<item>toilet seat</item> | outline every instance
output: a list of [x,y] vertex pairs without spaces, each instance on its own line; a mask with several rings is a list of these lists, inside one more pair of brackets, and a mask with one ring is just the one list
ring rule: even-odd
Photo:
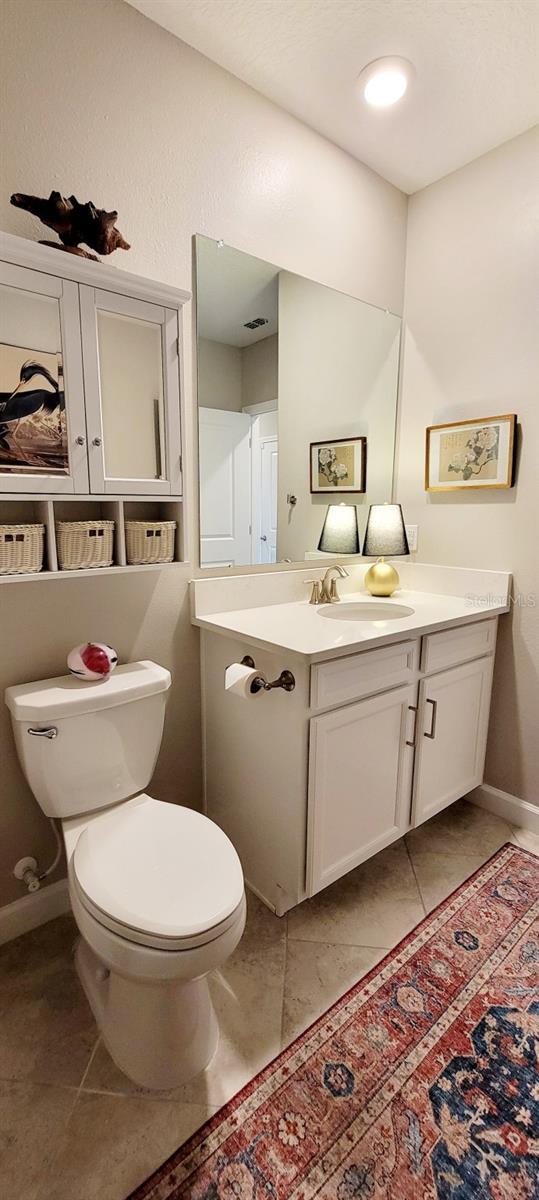
[[203,945],[221,936],[237,921],[244,897],[243,873],[237,853],[228,838],[216,824],[201,814],[185,808],[155,800],[144,793],[92,821],[81,833],[69,864],[70,884],[81,904],[98,922],[127,940],[159,949],[180,950]]

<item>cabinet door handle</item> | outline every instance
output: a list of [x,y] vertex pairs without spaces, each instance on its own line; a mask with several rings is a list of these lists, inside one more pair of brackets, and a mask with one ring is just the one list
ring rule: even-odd
[[415,749],[416,739],[417,716],[418,710],[418,706],[408,705],[408,710],[413,712],[416,714],[414,718],[413,736],[413,740],[406,739],[405,745]]
[[97,447],[101,446],[102,442],[102,441],[101,437],[97,436],[95,437],[94,437],[92,441],[92,446]]
[[434,740],[436,732],[437,708],[437,700],[433,700],[427,697],[426,702],[432,705],[432,713],[431,728],[429,732],[424,732],[424,736],[432,740]]
[[76,444],[82,447],[85,443],[85,437],[81,435],[78,435],[75,439]]

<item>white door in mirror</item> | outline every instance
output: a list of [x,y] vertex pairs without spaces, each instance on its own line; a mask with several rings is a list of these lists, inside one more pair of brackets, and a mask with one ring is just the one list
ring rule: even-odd
[[201,566],[234,566],[250,563],[251,543],[250,515],[251,511],[251,475],[249,439],[251,420],[247,414],[218,409],[199,408],[199,465],[201,484],[200,524]]

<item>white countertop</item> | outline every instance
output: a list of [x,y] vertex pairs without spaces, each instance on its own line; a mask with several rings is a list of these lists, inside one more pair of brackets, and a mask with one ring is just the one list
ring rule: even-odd
[[399,589],[392,598],[378,601],[363,591],[347,593],[339,603],[343,608],[350,603],[366,603],[403,604],[415,609],[413,615],[392,619],[381,619],[365,622],[333,619],[323,616],[324,608],[311,605],[305,600],[193,615],[193,622],[200,627],[222,635],[236,636],[266,650],[282,650],[302,656],[311,662],[337,657],[352,652],[414,637],[445,627],[450,627],[492,617],[508,611],[509,606],[502,596],[485,595],[478,604],[465,597]]

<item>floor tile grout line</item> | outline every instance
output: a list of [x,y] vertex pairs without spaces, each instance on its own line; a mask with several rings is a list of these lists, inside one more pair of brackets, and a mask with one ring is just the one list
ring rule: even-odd
[[28,1076],[18,1077],[0,1074],[0,1083],[13,1085],[17,1087],[30,1087],[38,1089],[58,1090],[77,1093],[79,1089],[77,1085],[68,1084],[60,1082],[46,1082],[34,1079]]
[[286,916],[286,928],[284,942],[284,959],[282,977],[281,1019],[280,1020],[280,1027],[279,1038],[281,1050],[284,1049],[283,1041],[285,1012],[286,982],[288,963],[288,913]]
[[84,1084],[89,1072],[100,1042],[101,1040],[101,1036],[98,1029],[96,1038],[85,1069],[78,1087],[78,1093],[80,1094],[84,1089]]
[[188,1107],[211,1110],[211,1114],[223,1106],[219,1104],[212,1104],[197,1100],[186,1100],[165,1092],[135,1091],[121,1091],[104,1087],[87,1087],[82,1090],[80,1098],[91,1096],[108,1096],[114,1098],[142,1101],[147,1101],[159,1104],[176,1104]]
[[288,941],[320,946],[325,945],[361,950],[361,949],[387,952],[393,949],[403,937],[407,936],[407,932],[410,932],[416,926],[412,926],[410,930],[406,931],[389,946],[373,945],[363,942],[359,943],[338,941],[325,938],[318,939],[311,937],[289,937]]
[[414,878],[419,897],[424,912],[425,918],[428,914],[425,903],[417,874],[410,849],[405,839],[403,839],[410,865]]
[[[428,848],[427,849],[410,847],[405,838],[405,844],[408,854],[413,861],[412,857],[414,853],[423,857],[442,857],[451,859],[456,858],[481,858],[486,862],[484,852],[478,850],[448,851],[444,849]],[[487,851],[487,857],[502,849],[505,842],[503,842],[491,852]]]

